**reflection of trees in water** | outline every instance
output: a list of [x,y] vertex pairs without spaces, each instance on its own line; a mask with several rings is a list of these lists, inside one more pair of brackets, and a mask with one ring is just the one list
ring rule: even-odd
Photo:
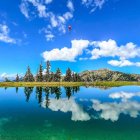
[[72,87],[73,94],[79,92],[80,91],[80,87],[78,86],[74,86],[76,87]]
[[[29,102],[30,96],[31,95],[33,91],[33,87],[26,87],[25,86],[24,91],[26,97],[26,101]],[[18,90],[17,88],[16,90]]]
[[16,87],[15,90],[16,88],[16,93],[18,93],[18,89],[20,88]]
[[55,87],[54,90],[55,94],[55,98],[58,100],[61,96],[61,88],[59,87]]
[[78,92],[79,90],[80,92],[80,87],[79,86],[76,86],[72,87],[64,87],[67,98],[68,98],[69,100],[72,95],[73,94]]
[[[50,103],[50,95],[52,95],[53,94],[58,101],[61,97],[62,93],[62,88],[58,86],[59,87],[37,87],[35,88],[36,98],[38,102],[39,105],[41,105],[43,98],[44,96],[45,98],[46,103],[45,105],[47,109]],[[64,87],[64,91],[63,91],[67,98],[70,99],[70,98],[73,94],[78,92],[80,89],[80,87]],[[26,101],[28,102],[30,98],[31,93],[32,93],[34,88],[32,87],[26,87],[25,86],[24,91],[26,97]],[[18,88],[16,88],[16,92],[18,92]]]
[[67,95],[68,99],[71,97],[72,93],[72,88],[70,87],[65,87],[66,97]]
[[46,87],[42,90],[45,92],[45,96],[46,104],[45,105],[47,109],[50,103],[49,96],[50,92],[50,88],[48,87]]
[[38,101],[38,104],[41,104],[42,100],[42,96],[43,88],[41,87],[36,87],[36,97]]
[[5,91],[9,88],[8,87],[4,87]]

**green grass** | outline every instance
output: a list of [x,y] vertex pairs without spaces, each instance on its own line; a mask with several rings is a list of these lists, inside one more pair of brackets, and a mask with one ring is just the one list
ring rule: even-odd
[[87,82],[0,82],[0,87],[27,87],[42,86],[42,87],[49,86],[95,86],[110,87],[124,86],[131,85],[140,85],[140,82],[135,82],[119,81],[103,81],[99,82],[91,82],[93,83],[89,82],[91,83]]

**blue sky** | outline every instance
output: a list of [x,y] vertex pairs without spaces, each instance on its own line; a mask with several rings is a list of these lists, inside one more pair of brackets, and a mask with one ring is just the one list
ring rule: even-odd
[[[74,72],[80,72],[84,70],[92,70],[102,68],[107,68],[129,73],[140,73],[140,47],[139,49],[140,42],[139,38],[140,34],[140,0],[66,0],[11,0],[13,1],[5,0],[0,2],[0,75],[12,75],[18,73],[20,74],[25,72],[29,64],[34,74],[37,72],[38,64],[42,61],[44,65],[46,60],[50,60],[52,65],[52,71],[55,71],[57,67],[61,67],[63,74],[69,66]],[[68,30],[68,25],[72,25],[72,31]]]

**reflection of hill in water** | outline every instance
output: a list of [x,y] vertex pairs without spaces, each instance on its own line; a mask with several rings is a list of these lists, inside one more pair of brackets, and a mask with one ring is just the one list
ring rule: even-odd
[[103,86],[84,86],[87,88],[91,87],[96,88],[100,88],[98,89],[104,90],[111,89],[113,87]]

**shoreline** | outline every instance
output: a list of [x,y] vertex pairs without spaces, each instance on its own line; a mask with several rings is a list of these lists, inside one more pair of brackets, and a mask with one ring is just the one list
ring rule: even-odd
[[75,86],[98,86],[111,87],[126,86],[130,86],[132,85],[136,86],[140,86],[140,82],[135,82],[119,81],[99,81],[101,82],[97,81],[99,82],[0,82],[0,87],[44,87],[51,86],[49,87],[62,86],[68,87]]

